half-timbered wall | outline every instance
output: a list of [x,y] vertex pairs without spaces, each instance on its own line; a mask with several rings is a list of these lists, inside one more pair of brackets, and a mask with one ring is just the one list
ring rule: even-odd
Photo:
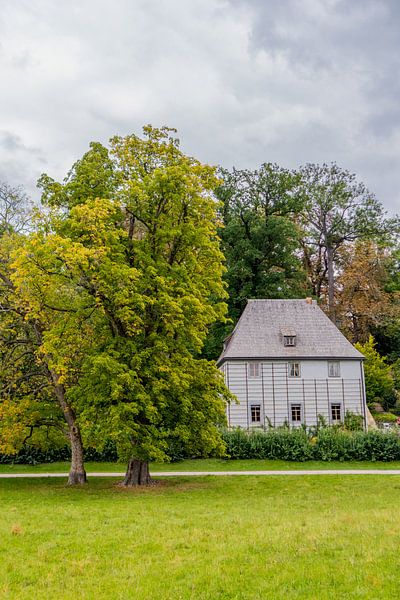
[[[228,426],[250,428],[256,425],[251,420],[251,405],[261,405],[261,422],[258,426],[268,425],[279,426],[286,422],[292,425],[299,425],[303,423],[310,425],[316,425],[318,415],[323,415],[328,423],[332,423],[331,404],[340,404],[342,419],[347,411],[362,415],[365,420],[365,407],[361,364],[359,360],[340,361],[340,377],[328,377],[328,364],[326,360],[299,360],[300,376],[291,378],[287,361],[259,361],[258,376],[249,376],[248,361],[226,361],[222,367],[227,385],[238,400],[238,404],[233,403],[227,407]],[[293,423],[291,419],[291,404],[301,405],[301,423]]]

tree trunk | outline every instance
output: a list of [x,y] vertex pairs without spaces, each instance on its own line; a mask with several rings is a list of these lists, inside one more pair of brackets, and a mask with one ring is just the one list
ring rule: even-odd
[[65,396],[65,390],[63,385],[59,383],[59,377],[54,371],[50,370],[51,378],[53,382],[56,396],[63,413],[68,426],[68,434],[70,439],[71,451],[71,464],[68,481],[69,485],[83,484],[87,482],[86,473],[84,466],[84,454],[81,434],[79,426],[77,422],[75,413],[69,404]]
[[68,481],[69,485],[83,484],[87,482],[86,473],[84,465],[84,454],[82,440],[79,426],[75,423],[71,426],[69,426],[69,434],[71,446],[71,464]]
[[334,294],[334,274],[333,253],[333,249],[328,243],[327,248],[327,256],[328,278],[328,304],[329,316],[332,321],[335,322],[335,317]]
[[148,461],[141,460],[136,458],[131,458],[128,463],[125,477],[123,483],[124,486],[141,486],[148,485],[152,482],[149,471],[149,465]]

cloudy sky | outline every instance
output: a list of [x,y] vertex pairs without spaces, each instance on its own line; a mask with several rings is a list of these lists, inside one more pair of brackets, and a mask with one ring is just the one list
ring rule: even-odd
[[0,0],[0,179],[23,185],[34,195],[36,179],[42,171],[61,179],[71,165],[87,148],[91,139],[106,142],[112,134],[140,133],[143,124],[176,126],[185,151],[208,163],[254,168],[268,160],[291,168],[307,162],[336,162],[357,174],[391,211],[400,211],[400,3],[396,0],[73,0]]

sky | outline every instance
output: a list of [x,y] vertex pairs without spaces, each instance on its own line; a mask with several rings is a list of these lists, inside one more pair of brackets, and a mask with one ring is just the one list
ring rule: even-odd
[[184,151],[205,162],[230,167],[255,169],[264,162],[274,162],[291,169],[309,162],[335,162],[356,174],[391,212],[400,212],[400,3],[396,0],[119,0],[0,0],[0,179],[12,185],[23,185],[34,198],[40,197],[35,182],[43,171],[60,181],[93,140],[105,143],[112,135],[140,134],[143,124],[176,127]]

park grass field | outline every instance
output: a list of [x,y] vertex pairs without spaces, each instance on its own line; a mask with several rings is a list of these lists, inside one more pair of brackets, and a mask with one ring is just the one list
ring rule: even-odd
[[[349,461],[342,462],[336,461],[315,461],[297,462],[278,460],[262,460],[258,459],[250,460],[198,459],[184,460],[173,463],[152,463],[150,468],[152,472],[175,471],[223,471],[266,470],[302,470],[306,469],[317,470],[346,469],[384,469],[400,469],[400,461],[385,462]],[[0,465],[0,474],[25,473],[65,473],[69,471],[69,462],[56,462],[54,463],[44,463],[36,465]],[[85,462],[87,472],[124,472],[126,467],[125,463],[105,462]]]
[[70,488],[58,479],[8,479],[0,481],[0,501],[2,509],[0,524],[0,598],[14,599],[172,599],[309,599],[397,598],[400,594],[399,562],[400,526],[398,512],[400,476],[333,476],[312,477],[204,477],[192,479],[178,476],[146,489],[121,490],[113,479],[95,479],[82,488]]

